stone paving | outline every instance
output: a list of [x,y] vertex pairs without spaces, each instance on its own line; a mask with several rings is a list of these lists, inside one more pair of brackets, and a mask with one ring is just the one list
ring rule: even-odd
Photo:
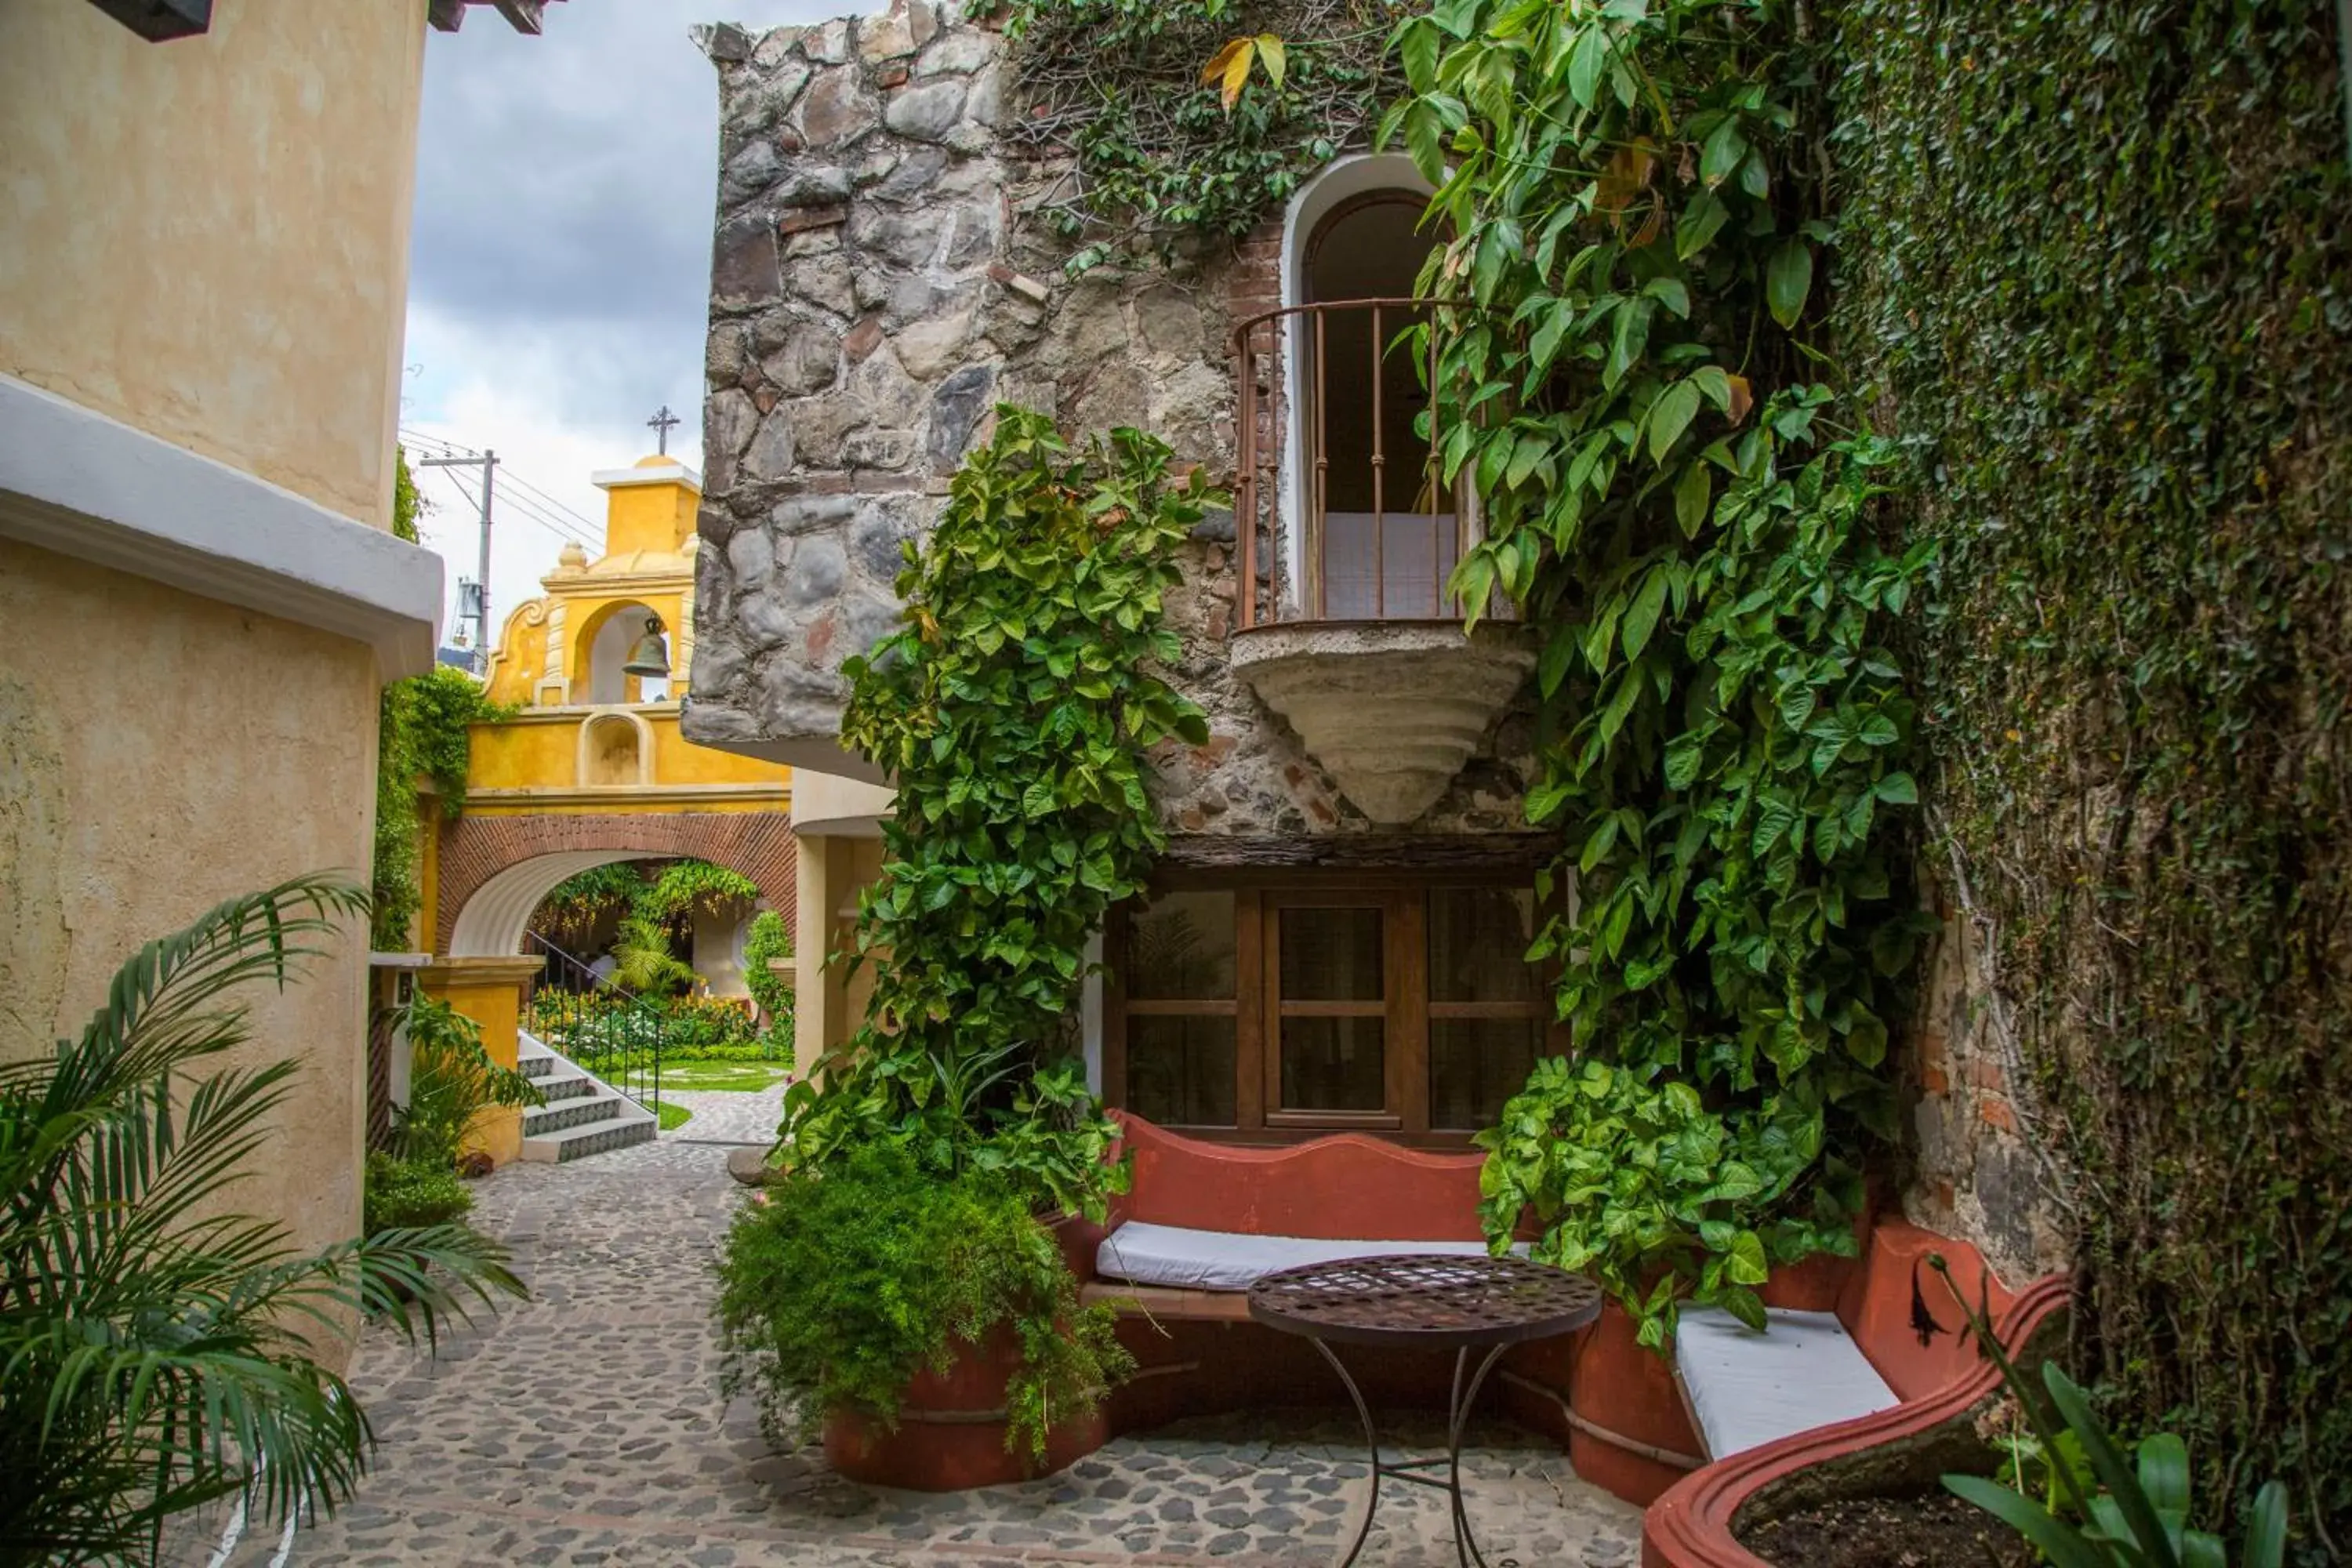
[[[1257,1413],[1127,1436],[1059,1475],[1016,1486],[937,1496],[860,1488],[831,1473],[815,1448],[772,1453],[748,1399],[726,1404],[717,1391],[717,1348],[708,1320],[711,1259],[741,1191],[724,1174],[724,1149],[671,1139],[571,1164],[509,1166],[481,1184],[477,1223],[506,1238],[534,1296],[423,1360],[383,1333],[364,1341],[351,1378],[381,1440],[373,1474],[340,1514],[305,1528],[278,1568],[394,1564],[811,1564],[817,1568],[1033,1563],[1270,1565],[1332,1563],[1359,1519],[1366,1470],[1352,1423],[1336,1411]],[[1499,1424],[1481,1430],[1465,1463],[1479,1538],[1490,1563],[1629,1565],[1638,1560],[1638,1511],[1575,1479],[1555,1447]],[[1443,1493],[1389,1486],[1363,1563],[1403,1567],[1455,1562]],[[233,1559],[237,1567],[278,1562],[276,1531],[258,1531]],[[1426,1441],[1435,1434],[1426,1419],[1402,1433]]]
[[753,1092],[718,1090],[666,1090],[663,1099],[691,1112],[689,1121],[659,1136],[665,1139],[688,1143],[748,1144],[768,1145],[774,1142],[787,1084],[781,1079],[770,1088]]

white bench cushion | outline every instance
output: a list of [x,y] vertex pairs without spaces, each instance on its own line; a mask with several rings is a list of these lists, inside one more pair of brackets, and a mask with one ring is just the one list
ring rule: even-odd
[[1768,1331],[1752,1331],[1721,1308],[1685,1308],[1680,1313],[1675,1346],[1678,1371],[1710,1458],[1719,1459],[1799,1432],[1885,1410],[1900,1403],[1832,1313],[1769,1309]]
[[1097,1247],[1097,1269],[1101,1276],[1139,1285],[1215,1291],[1244,1291],[1264,1275],[1307,1264],[1381,1255],[1415,1254],[1487,1255],[1482,1242],[1336,1240],[1253,1235],[1178,1227],[1130,1221],[1111,1231]]

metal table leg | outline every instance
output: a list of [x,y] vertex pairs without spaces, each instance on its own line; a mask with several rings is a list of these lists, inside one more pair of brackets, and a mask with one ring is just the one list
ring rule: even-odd
[[[1346,1366],[1324,1341],[1315,1338],[1312,1342],[1342,1381],[1359,1415],[1370,1457],[1370,1489],[1362,1522],[1339,1568],[1351,1568],[1362,1550],[1379,1505],[1381,1476],[1445,1489],[1448,1495],[1460,1568],[1487,1568],[1474,1539],[1461,1489],[1460,1456],[1469,1415],[1480,1388],[1507,1345],[1497,1344],[1489,1349],[1465,1387],[1468,1347],[1458,1349],[1449,1400],[1446,1456],[1387,1463],[1381,1458],[1378,1436],[1368,1405]],[[1444,1479],[1419,1473],[1422,1468],[1443,1464],[1447,1468]],[[1507,1559],[1503,1568],[1517,1568]]]

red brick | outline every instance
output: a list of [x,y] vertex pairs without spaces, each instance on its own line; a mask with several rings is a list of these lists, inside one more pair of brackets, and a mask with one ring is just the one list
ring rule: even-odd
[[1923,1088],[1929,1095],[1941,1096],[1948,1094],[1950,1088],[1949,1079],[1946,1072],[1939,1068],[1923,1068],[1921,1079]]
[[1984,1123],[2000,1131],[2014,1133],[2018,1131],[2018,1123],[2012,1108],[2005,1099],[1987,1098],[1979,1103],[1979,1117]]
[[435,951],[446,952],[459,910],[492,876],[521,862],[547,855],[577,850],[625,851],[632,858],[698,858],[746,875],[759,889],[763,901],[791,923],[795,914],[796,843],[786,812],[755,812],[511,816],[467,816],[441,826]]
[[1960,1063],[1960,1079],[1973,1089],[1998,1093],[2004,1093],[2008,1087],[2006,1072],[1998,1061],[1978,1056]]

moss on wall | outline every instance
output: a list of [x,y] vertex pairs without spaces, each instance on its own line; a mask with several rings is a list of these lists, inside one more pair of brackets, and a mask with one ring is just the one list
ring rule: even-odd
[[2135,1424],[2185,1420],[2207,1475],[2245,1495],[2273,1472],[2298,1489],[2298,1537],[2320,1552],[2352,1541],[2352,873],[2342,714],[2352,688],[2352,216],[2330,9],[2319,0],[2229,5],[2217,0],[1856,0],[1832,15],[1849,65],[1834,88],[1845,128],[1832,147],[1843,202],[1839,320],[1851,367],[1886,394],[1882,408],[1918,458],[1916,525],[1942,542],[1941,599],[1925,648],[1939,772],[1934,795],[1978,912],[1991,919],[2005,1011],[2063,1163],[2090,1296],[2082,1337]]

